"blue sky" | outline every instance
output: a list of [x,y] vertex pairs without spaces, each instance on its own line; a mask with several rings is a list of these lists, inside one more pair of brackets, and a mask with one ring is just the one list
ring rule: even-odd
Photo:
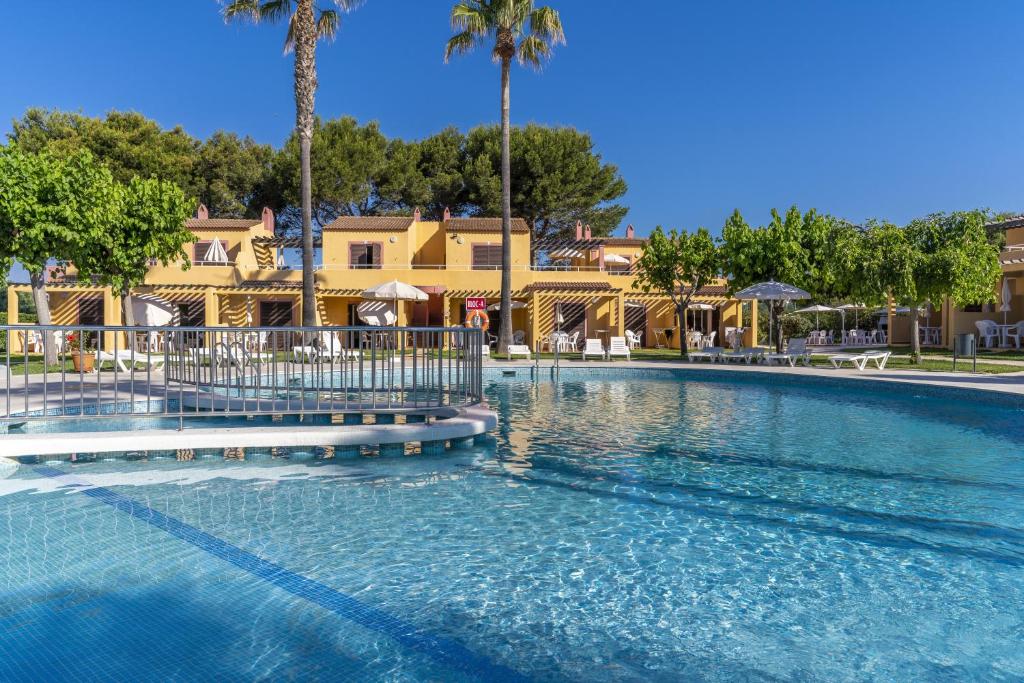
[[[605,159],[618,165],[630,186],[628,219],[644,234],[657,224],[690,229],[702,224],[717,232],[733,208],[740,208],[752,223],[766,222],[770,207],[813,207],[858,221],[877,216],[902,221],[930,211],[977,207],[1024,211],[1024,54],[1019,41],[1024,3],[1017,1],[766,0],[614,2],[599,0],[549,0],[562,13],[568,40],[541,75],[519,68],[512,73],[512,121],[570,125],[590,132]],[[282,27],[225,26],[216,0],[106,0],[99,6],[74,0],[7,4],[0,32],[9,63],[0,72],[0,133],[29,106],[60,107],[98,115],[111,108],[136,109],[168,126],[179,124],[198,137],[225,127],[279,145],[293,126],[290,59],[281,56]],[[450,0],[370,0],[346,18],[338,42],[321,47],[318,113],[328,118],[348,113],[363,121],[378,120],[387,134],[418,138],[452,124],[463,129],[498,119],[498,73],[485,51],[442,64]]]

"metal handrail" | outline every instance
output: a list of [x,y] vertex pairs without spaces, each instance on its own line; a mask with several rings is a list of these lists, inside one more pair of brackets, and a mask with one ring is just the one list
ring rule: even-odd
[[[475,405],[482,400],[482,330],[462,327],[244,327],[172,326],[1,325],[0,336],[0,423],[135,415],[175,417],[230,415],[339,414],[349,412],[427,413],[437,409]],[[71,349],[70,335],[87,340],[85,352]],[[42,362],[49,350],[57,359],[55,368]],[[90,356],[96,366],[95,372],[86,370]]]

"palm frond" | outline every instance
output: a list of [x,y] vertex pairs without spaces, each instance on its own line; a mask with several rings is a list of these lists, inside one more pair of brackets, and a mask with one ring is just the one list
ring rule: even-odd
[[516,29],[518,25],[516,20],[523,15],[523,4],[532,5],[532,0],[492,0],[490,7],[495,28]]
[[277,22],[290,19],[293,13],[292,0],[265,0],[259,7],[259,21]]
[[480,37],[468,31],[464,31],[451,37],[446,45],[444,59],[446,63],[450,61],[451,56],[455,54],[465,54],[471,51],[477,44]]
[[528,35],[523,38],[518,47],[517,54],[517,58],[520,64],[525,66],[529,66],[539,70],[543,64],[551,55],[551,49],[550,45],[546,40],[534,35]]
[[318,38],[329,40],[334,40],[340,25],[340,15],[336,10],[321,10],[316,23],[316,34]]
[[285,55],[293,51],[294,51],[296,43],[296,14],[293,13],[290,17],[288,23],[288,28],[283,49]]
[[545,40],[550,44],[565,44],[565,35],[558,11],[546,6],[533,10],[530,14],[530,33]]
[[475,6],[465,2],[461,2],[452,7],[450,19],[453,30],[461,32],[468,32],[475,35],[485,35],[491,28],[486,7],[477,2]]
[[[338,10],[345,13],[352,11],[356,9],[363,4],[364,0],[332,0],[334,5],[337,6]],[[322,10],[322,12],[329,11],[327,10]]]
[[259,4],[258,0],[233,0],[226,5],[222,11],[222,15],[227,22],[239,19],[246,19],[254,22],[259,21]]

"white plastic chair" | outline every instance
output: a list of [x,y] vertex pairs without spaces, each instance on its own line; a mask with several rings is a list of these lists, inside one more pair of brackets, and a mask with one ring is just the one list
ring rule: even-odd
[[525,341],[526,335],[525,331],[521,330],[514,330],[513,335],[513,340],[514,344],[519,345],[523,345]]
[[998,344],[999,336],[999,331],[997,325],[993,321],[987,320],[979,320],[975,324],[979,332],[979,338],[985,346],[987,348],[991,349],[994,341]]
[[577,352],[577,348],[580,332],[576,331],[571,335],[565,335],[562,340],[565,347],[564,351]]
[[1011,339],[1016,347],[1019,351],[1020,347],[1021,337],[1024,336],[1024,321],[1020,321],[1006,331],[1006,338],[1009,343]]
[[714,342],[718,331],[713,331],[704,338],[702,348],[710,348],[714,346]]
[[640,348],[641,342],[640,335],[635,333],[630,330],[625,330],[626,338],[630,349],[636,349]]

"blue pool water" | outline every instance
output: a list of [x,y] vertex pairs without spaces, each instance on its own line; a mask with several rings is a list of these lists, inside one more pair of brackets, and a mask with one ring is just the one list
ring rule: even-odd
[[1024,413],[1016,402],[966,400],[943,392],[837,383],[772,385],[755,380],[565,373],[559,382],[495,378],[486,390],[501,419],[492,444],[440,455],[331,461],[287,457],[169,461],[24,464],[0,482],[0,680],[602,680],[613,681],[1021,679],[1024,675]]

